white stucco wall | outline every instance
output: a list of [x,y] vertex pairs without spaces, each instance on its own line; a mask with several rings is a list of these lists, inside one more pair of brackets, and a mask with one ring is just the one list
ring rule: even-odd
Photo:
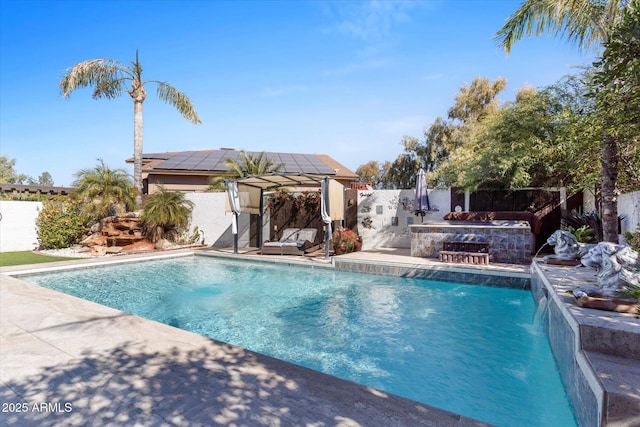
[[0,252],[4,252],[34,250],[38,245],[37,235],[35,223],[38,215],[38,211],[42,208],[42,203],[33,201],[8,201],[0,200],[0,213],[2,217],[0,221]]
[[[363,238],[363,249],[370,249],[376,247],[410,247],[409,223],[420,223],[421,217],[413,214],[414,190],[374,190],[358,192],[358,230]],[[38,246],[35,222],[42,205],[40,202],[24,201],[0,201],[0,252],[32,250]],[[195,203],[191,222],[192,228],[197,225],[204,233],[204,241],[206,245],[220,247],[231,247],[233,243],[231,228],[232,214],[225,212],[225,203],[226,193],[186,193],[187,198]],[[622,231],[635,231],[640,220],[640,191],[624,194],[619,197],[619,215],[626,217],[622,222]],[[450,208],[450,190],[431,190],[429,194],[432,210],[425,215],[424,222],[441,221]],[[239,228],[239,247],[248,246],[249,234],[249,215],[240,215]],[[593,210],[587,198],[585,210]],[[269,224],[266,217],[264,223]]]
[[[624,243],[624,238],[623,236],[625,232],[632,232],[638,229],[638,224],[640,224],[640,191],[638,191],[619,195],[618,200],[618,216],[624,218],[621,222],[621,228],[620,243]],[[592,191],[586,189],[584,192],[583,207],[584,211],[588,212],[596,210],[595,197]]]
[[583,211],[586,212],[591,212],[596,210],[595,196],[592,190],[585,189],[584,191],[583,189]]
[[[224,247],[233,247],[233,237],[231,232],[232,216],[231,212],[225,212],[225,208],[227,192],[204,192],[202,193],[186,193],[185,196],[195,204],[192,214],[191,221],[191,230],[196,226],[204,233],[204,244],[209,246]],[[239,247],[244,247],[248,245],[249,237],[249,215],[241,214],[239,220]]]
[[379,247],[411,248],[409,224],[424,222],[442,221],[444,215],[450,211],[451,198],[449,190],[429,190],[429,197],[431,209],[423,218],[414,214],[413,210],[415,190],[366,190],[358,192],[358,232],[362,237],[364,250]]
[[622,233],[635,231],[640,223],[640,191],[620,195],[618,199],[618,216],[624,216],[624,218],[621,222],[621,229]]

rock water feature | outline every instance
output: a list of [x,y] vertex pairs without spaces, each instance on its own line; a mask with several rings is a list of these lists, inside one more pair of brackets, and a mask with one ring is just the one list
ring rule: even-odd
[[589,244],[579,243],[573,234],[564,230],[557,230],[547,239],[546,244],[554,247],[554,255],[548,255],[543,258],[543,261],[548,264],[565,265],[580,265],[580,257],[584,255],[595,245]]
[[130,212],[122,215],[106,217],[96,224],[91,228],[92,234],[81,242],[81,245],[90,248],[92,254],[96,256],[101,256],[107,254],[115,254],[120,253],[124,250],[136,248],[141,249],[151,249],[155,246],[145,238],[142,225],[142,219],[138,213]]

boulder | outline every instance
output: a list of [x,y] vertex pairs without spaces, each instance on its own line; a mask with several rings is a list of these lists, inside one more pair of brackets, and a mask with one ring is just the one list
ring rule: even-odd
[[155,243],[154,247],[155,249],[164,250],[168,249],[174,246],[175,245],[171,242],[165,239],[161,239]]
[[83,240],[79,243],[83,246],[91,247],[96,246],[102,246],[106,245],[106,237],[101,235],[100,233],[94,233]]
[[106,255],[106,251],[107,247],[105,246],[92,246],[91,249],[91,254],[94,256],[102,256]]

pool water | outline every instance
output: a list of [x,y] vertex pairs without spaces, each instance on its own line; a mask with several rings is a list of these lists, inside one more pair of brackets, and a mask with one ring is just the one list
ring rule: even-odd
[[500,426],[575,426],[576,422],[558,373],[545,332],[536,314],[536,306],[529,291],[334,271],[330,270],[224,260],[195,256],[189,257],[26,276],[27,281],[278,358]]

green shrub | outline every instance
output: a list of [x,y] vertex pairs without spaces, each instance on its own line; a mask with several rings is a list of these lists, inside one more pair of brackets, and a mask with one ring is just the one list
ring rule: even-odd
[[183,192],[167,190],[160,184],[157,192],[150,195],[144,203],[142,215],[145,233],[151,242],[156,242],[163,238],[170,240],[175,242],[182,234],[188,231],[189,223],[194,205],[192,201],[188,200]]
[[624,235],[626,241],[628,245],[634,249],[636,251],[640,252],[640,224],[638,224],[636,228],[636,231],[632,232],[625,232]]
[[[625,299],[637,300],[640,301],[640,287],[634,287],[636,288],[631,288],[620,292],[618,296]],[[640,311],[637,313],[640,314]]]
[[592,228],[586,225],[583,225],[576,229],[571,226],[561,227],[562,229],[571,233],[575,236],[577,241],[580,243],[589,243],[593,242],[594,237],[593,235],[594,233]]
[[82,213],[82,208],[80,204],[70,198],[59,196],[49,200],[43,201],[43,207],[39,212],[36,222],[37,232],[40,249],[57,249],[66,248],[78,242],[81,238],[88,230],[86,223],[86,218]]

